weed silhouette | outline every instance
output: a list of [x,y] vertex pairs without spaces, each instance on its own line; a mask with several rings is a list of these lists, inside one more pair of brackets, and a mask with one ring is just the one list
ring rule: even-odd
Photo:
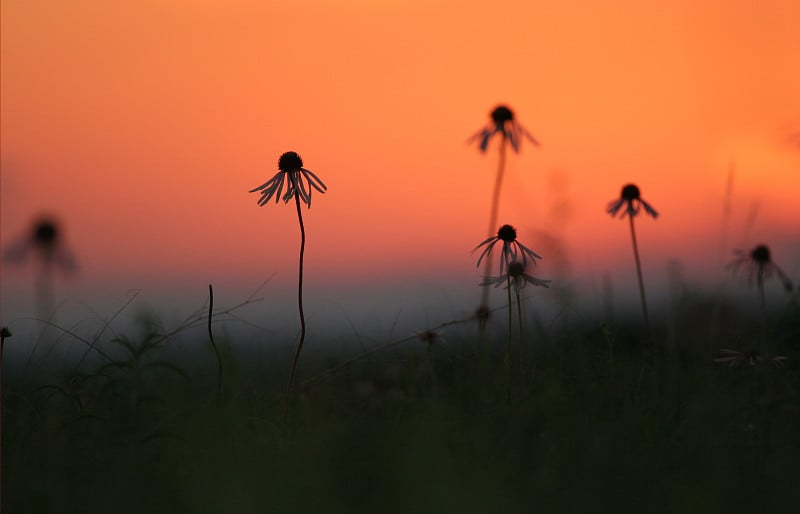
[[[506,152],[506,145],[510,146],[515,153],[519,152],[521,140],[526,139],[537,147],[541,144],[531,135],[529,131],[516,120],[513,111],[505,105],[498,105],[490,114],[490,123],[467,140],[468,144],[478,141],[478,146],[481,153],[485,153],[488,147],[489,142],[494,136],[499,134],[501,138],[498,153],[498,165],[492,197],[487,235],[490,237],[496,226],[499,207],[499,200],[505,168]],[[483,289],[481,295],[481,301],[475,315],[479,323],[479,338],[482,342],[489,311],[488,298],[488,289]],[[489,276],[493,274],[491,264],[488,260],[485,265],[484,275]],[[500,270],[506,269],[503,265]]]
[[486,257],[488,257],[496,244],[501,241],[503,242],[500,258],[500,270],[506,270],[511,262],[521,259],[522,264],[526,266],[529,260],[535,265],[535,259],[542,259],[542,257],[521,243],[516,239],[517,233],[514,227],[506,224],[500,227],[496,236],[491,236],[477,245],[473,250],[473,253],[482,247],[484,248],[478,259],[476,266],[480,266],[481,261]]
[[[498,277],[485,276],[481,286],[493,285],[497,286],[505,281],[507,284],[508,313],[508,340],[505,358],[507,385],[507,400],[510,400],[510,384],[509,367],[512,327],[512,311],[511,288],[514,287],[517,295],[518,305],[518,314],[520,326],[520,334],[522,338],[522,326],[521,305],[519,301],[519,289],[525,285],[528,276],[533,281],[538,280],[524,273],[529,261],[535,266],[537,258],[542,259],[540,255],[516,240],[516,230],[510,225],[502,225],[495,236],[488,238],[476,246],[473,252],[484,247],[475,266],[479,266],[484,257],[488,263],[491,259],[491,253],[496,244],[502,240],[503,244],[500,253],[499,261],[500,265],[499,269],[506,271]],[[487,291],[489,287],[482,287],[483,291]],[[491,268],[488,264],[485,268]],[[485,293],[484,298],[489,297]],[[485,306],[480,306],[479,310]]]
[[790,293],[793,289],[793,283],[785,273],[772,259],[771,251],[767,245],[760,244],[748,251],[744,251],[739,249],[735,250],[736,257],[728,266],[734,273],[744,277],[751,286],[755,282],[759,290],[760,301],[763,308],[765,302],[764,295],[764,283],[768,280],[777,275],[786,291]]
[[528,284],[539,287],[549,288],[552,280],[545,280],[534,277],[526,272],[527,263],[514,260],[508,264],[505,273],[495,277],[485,277],[480,286],[488,286],[492,285],[495,287],[505,284],[508,291],[509,311],[509,348],[507,348],[507,354],[510,352],[511,308],[512,310],[510,292],[513,288],[516,300],[518,323],[519,327],[520,367],[520,373],[523,384],[525,383],[527,372],[527,355],[525,341],[523,321],[523,314],[521,292]]
[[778,265],[773,261],[771,252],[768,246],[764,244],[760,244],[748,251],[738,249],[734,251],[736,258],[726,266],[735,274],[745,279],[750,286],[755,282],[759,295],[760,314],[762,327],[762,342],[766,337],[766,311],[764,285],[766,281],[777,275],[781,282],[786,292],[793,292],[793,283]]
[[608,204],[607,212],[613,216],[620,212],[620,217],[628,215],[638,280],[641,304],[645,326],[650,338],[651,345],[654,345],[654,337],[650,323],[641,269],[641,265],[635,231],[634,224],[634,217],[639,214],[642,208],[649,215],[655,219],[659,214],[649,203],[642,199],[639,188],[634,184],[628,184],[622,187],[620,198],[612,201]]
[[53,273],[57,271],[68,273],[74,272],[77,268],[74,256],[64,241],[63,232],[59,223],[54,217],[47,215],[36,218],[28,233],[9,245],[4,251],[3,256],[4,260],[12,264],[22,265],[31,258],[37,261],[37,277],[35,286],[36,296],[36,316],[44,320],[49,319],[53,313]]
[[[288,404],[292,391],[296,369],[305,339],[306,327],[303,306],[303,266],[306,237],[301,208],[301,201],[310,208],[313,188],[323,194],[327,189],[326,185],[311,171],[303,167],[303,161],[296,152],[290,151],[282,154],[279,159],[278,164],[279,172],[268,181],[249,192],[261,191],[261,197],[257,203],[261,206],[265,205],[274,195],[276,202],[281,198],[287,203],[294,197],[301,234],[301,243],[299,257],[298,295],[298,308],[301,326],[301,332],[299,342],[292,363],[287,388],[287,395],[284,414],[285,421],[288,415]],[[286,192],[280,196],[285,182],[287,186]]]

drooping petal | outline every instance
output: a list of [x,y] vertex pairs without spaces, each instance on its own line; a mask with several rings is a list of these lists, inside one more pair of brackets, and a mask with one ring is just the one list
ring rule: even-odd
[[504,133],[509,141],[511,146],[515,153],[519,153],[519,141],[518,136],[516,133],[515,127],[516,126],[512,125],[510,130],[504,130]]
[[487,244],[494,240],[498,239],[497,238],[496,236],[491,236],[480,243],[472,250],[473,252],[475,251],[482,246]]
[[524,274],[523,276],[526,282],[538,287],[549,288],[552,280],[539,279],[528,274]]
[[281,172],[280,177],[279,177],[276,185],[276,189],[272,190],[275,192],[276,190],[275,196],[276,204],[277,204],[281,196],[281,195],[285,181],[286,173]]
[[621,208],[625,202],[625,199],[620,198],[609,203],[607,207],[607,212],[614,217]]
[[270,179],[270,180],[255,188],[248,191],[251,193],[258,191],[266,187],[273,179]]
[[3,260],[17,264],[21,263],[25,261],[29,252],[32,248],[32,244],[28,238],[20,239],[7,246],[3,252]]
[[526,256],[530,258],[532,263],[536,265],[535,259],[544,259],[540,255],[530,249],[517,241],[514,242],[519,248],[522,255],[523,260],[523,264],[527,265]]
[[496,287],[498,287],[504,283],[506,279],[505,275],[494,277],[484,277],[482,281],[479,285],[482,286],[488,286],[493,285]]
[[654,218],[658,218],[658,213],[650,204],[643,200],[640,200],[640,201],[646,212]]
[[327,187],[315,173],[302,167],[301,171],[307,179],[309,183],[312,186],[320,192],[323,193],[327,191]]
[[483,258],[489,254],[495,244],[497,243],[498,239],[494,238],[491,238],[486,241],[477,247],[473,251],[477,250],[481,246],[487,243],[489,243],[484,249],[480,255],[477,262],[476,267],[479,267],[481,262]]
[[524,127],[522,125],[518,125],[523,135],[534,145],[538,147],[542,146],[541,145],[539,141]]
[[488,130],[484,129],[482,133],[480,145],[480,151],[482,152],[486,152],[490,138],[494,134]]
[[287,187],[286,192],[281,199],[286,203],[287,203],[298,193],[297,188],[296,178],[294,174],[288,174],[287,181]]
[[311,202],[311,188],[306,189],[306,187],[303,176],[297,176],[297,180],[299,187],[301,200],[304,201],[310,208]]

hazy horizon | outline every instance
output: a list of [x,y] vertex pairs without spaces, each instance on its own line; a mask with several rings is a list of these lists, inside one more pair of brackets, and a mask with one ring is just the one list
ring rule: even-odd
[[[276,276],[265,292],[284,316],[280,330],[294,328],[299,230],[294,204],[257,205],[258,195],[247,192],[276,174],[278,156],[291,149],[329,186],[303,214],[306,231],[305,288],[311,327],[334,312],[391,323],[396,310],[428,312],[431,319],[467,309],[481,279],[470,250],[485,238],[501,137],[492,138],[485,153],[466,141],[490,122],[490,111],[503,103],[542,146],[524,140],[519,153],[507,152],[498,220],[516,226],[520,240],[545,257],[534,274],[553,281],[554,289],[531,292],[545,304],[566,281],[582,297],[596,297],[607,274],[618,296],[635,299],[633,258],[627,220],[613,219],[604,209],[632,181],[661,215],[635,219],[647,290],[654,300],[668,288],[664,278],[671,261],[681,262],[688,284],[706,287],[733,280],[724,269],[734,251],[764,244],[794,282],[800,281],[800,105],[799,40],[800,4],[791,0],[771,0],[755,5],[724,2],[649,4],[628,0],[611,6],[598,0],[576,4],[512,1],[491,9],[478,1],[384,2],[305,0],[301,3],[237,0],[225,4],[182,2],[48,4],[46,8],[19,0],[1,3],[0,249],[6,250],[29,236],[32,223],[42,214],[55,216],[80,270],[72,278],[55,277],[53,301],[89,305],[109,316],[133,288],[161,311],[187,314],[205,302],[208,282],[218,288],[218,306],[240,302],[267,277]],[[34,314],[35,261],[28,259],[26,270],[2,263],[2,324]]]

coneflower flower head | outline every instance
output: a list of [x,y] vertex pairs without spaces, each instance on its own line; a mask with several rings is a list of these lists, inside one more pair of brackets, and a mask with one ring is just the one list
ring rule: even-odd
[[[303,167],[303,162],[301,158],[296,152],[290,151],[281,155],[278,162],[279,172],[268,181],[249,192],[261,191],[261,196],[258,201],[259,206],[264,206],[274,195],[276,204],[280,198],[286,203],[296,196],[310,207],[312,190],[315,189],[321,193],[325,193],[327,187],[313,172]],[[286,192],[281,196],[284,186],[286,182]]]
[[24,262],[31,251],[37,254],[47,264],[58,264],[63,270],[70,271],[75,268],[75,261],[71,253],[64,245],[60,227],[56,220],[48,216],[43,216],[34,222],[26,236],[6,249],[3,256],[7,261],[18,263]]
[[492,123],[472,136],[468,142],[478,139],[480,141],[479,146],[480,152],[486,152],[490,139],[496,134],[501,134],[504,141],[507,139],[515,152],[519,152],[520,144],[523,137],[527,138],[530,142],[536,146],[540,146],[540,143],[520,124],[515,120],[513,111],[508,107],[504,105],[498,105],[490,114]]
[[59,231],[56,223],[49,219],[42,219],[36,223],[33,229],[33,237],[32,239],[35,245],[45,251],[51,251],[57,244],[59,235]]
[[500,270],[506,270],[511,262],[521,260],[522,264],[526,267],[529,259],[536,266],[535,258],[542,259],[542,257],[527,247],[516,240],[516,230],[510,225],[502,225],[498,231],[497,235],[486,239],[474,248],[473,252],[477,251],[479,248],[484,247],[478,259],[476,267],[479,266],[484,257],[490,254],[493,248],[498,242],[502,241],[503,245],[500,258]]
[[727,266],[735,272],[745,276],[750,284],[755,280],[762,283],[777,274],[783,284],[786,291],[793,291],[793,285],[790,279],[772,259],[770,250],[767,245],[762,244],[755,247],[750,251],[735,250],[737,258]]
[[607,212],[613,216],[617,214],[624,205],[627,208],[619,215],[623,218],[626,213],[630,216],[634,216],[638,214],[641,207],[643,207],[647,214],[651,215],[653,218],[657,218],[658,213],[649,203],[642,199],[639,188],[634,184],[627,184],[622,189],[620,198],[608,203]]
[[507,272],[496,277],[485,277],[480,285],[483,286],[493,285],[498,288],[501,285],[510,283],[511,287],[517,292],[521,291],[527,284],[531,284],[535,286],[549,288],[550,280],[545,280],[536,278],[526,273],[526,265],[518,261],[513,261],[508,264]]

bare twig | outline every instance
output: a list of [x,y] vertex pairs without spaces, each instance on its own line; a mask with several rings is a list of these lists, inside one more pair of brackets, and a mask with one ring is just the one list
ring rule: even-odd
[[222,388],[222,358],[213,336],[212,329],[213,299],[213,289],[211,284],[209,284],[209,298],[208,321],[208,333],[210,341],[216,356],[218,367],[218,376],[217,399],[219,402]]

